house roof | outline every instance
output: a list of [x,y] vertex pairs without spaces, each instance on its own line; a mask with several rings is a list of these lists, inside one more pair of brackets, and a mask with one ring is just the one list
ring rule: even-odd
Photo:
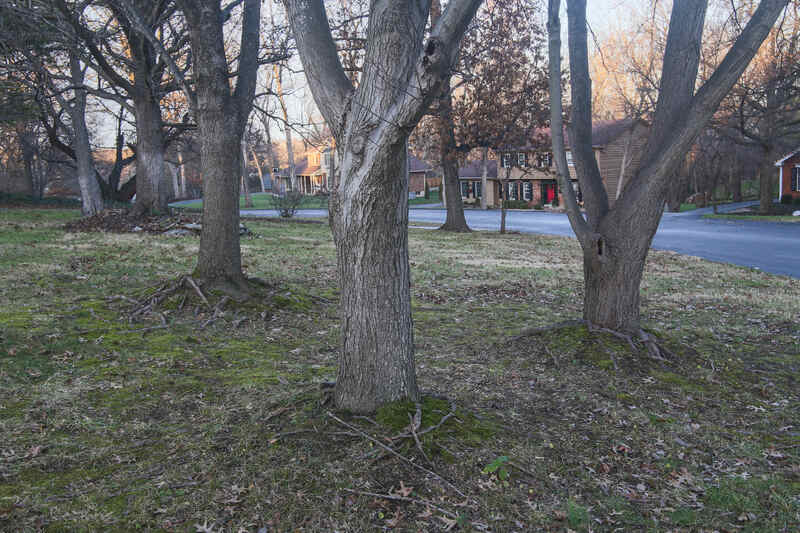
[[[647,123],[641,119],[625,118],[626,119],[597,121],[593,122],[592,127],[592,145],[596,148],[602,148],[606,146],[617,139],[632,128],[638,123],[647,125]],[[535,140],[530,140],[524,144],[511,147],[500,148],[500,150],[534,151],[545,149],[550,150],[552,142],[550,132],[550,128],[541,128],[535,132]],[[569,150],[569,134],[568,129],[565,125],[564,134],[565,147]]]
[[[474,161],[467,161],[464,166],[459,167],[458,174],[459,178],[482,178],[482,164],[481,160],[476,160]],[[487,160],[487,176],[491,179],[497,179],[497,160]]]
[[[310,176],[317,175],[321,169],[320,165],[309,165],[307,156],[295,161],[295,176]],[[289,178],[289,171],[288,167],[280,168],[278,175],[283,178]]]
[[408,170],[410,173],[419,172],[426,172],[432,170],[431,166],[424,161],[410,154],[408,156]]
[[781,166],[789,159],[796,155],[800,154],[800,147],[799,147],[784,157],[775,162],[774,166]]

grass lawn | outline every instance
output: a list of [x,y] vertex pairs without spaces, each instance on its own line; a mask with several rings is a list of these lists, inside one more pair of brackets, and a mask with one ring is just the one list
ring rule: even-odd
[[[299,209],[327,209],[328,205],[328,198],[325,196],[304,196]],[[253,206],[246,209],[274,209],[272,202],[272,193],[251,193]],[[202,209],[202,199],[185,204],[183,204],[178,208],[189,209]],[[242,194],[240,197],[240,208],[245,210],[245,198]]]
[[[327,209],[328,205],[328,198],[324,196],[304,196],[299,209]],[[252,193],[253,207],[247,209],[273,209],[274,207],[271,201],[271,193]],[[415,205],[436,203],[441,202],[438,191],[431,191],[429,199],[421,198],[417,198],[409,200],[409,205]],[[185,209],[202,209],[202,200],[197,200],[190,203],[184,204],[178,207]],[[240,199],[240,208],[245,210],[245,200],[243,195]]]
[[440,194],[438,190],[434,190],[429,192],[429,198],[420,197],[409,200],[409,205],[431,204],[440,203],[441,201]]
[[770,216],[748,215],[726,214],[707,214],[702,217],[706,218],[728,220],[766,221],[767,222],[784,222],[795,223],[800,222],[800,217],[796,217],[789,215],[778,215]]
[[800,280],[663,252],[651,252],[641,289],[644,324],[674,352],[664,361],[654,360],[610,334],[589,333],[582,325],[526,335],[525,330],[579,317],[582,297],[581,252],[575,240],[536,235],[456,234],[411,229],[410,248],[417,370],[424,397],[418,447],[406,430],[414,405],[392,404],[368,419],[332,411],[323,382],[334,381],[339,337],[335,253],[327,224],[248,220],[255,235],[241,240],[246,273],[267,280],[273,288],[254,304],[227,307],[217,319],[197,300],[167,300],[158,312],[131,317],[135,304],[159,285],[193,269],[199,239],[146,234],[66,233],[60,226],[79,215],[75,210],[0,209],[0,531],[427,531],[706,531],[795,532],[800,524]]
[[691,211],[697,209],[697,208],[696,204],[690,203],[682,203],[679,208],[679,212],[684,212]]

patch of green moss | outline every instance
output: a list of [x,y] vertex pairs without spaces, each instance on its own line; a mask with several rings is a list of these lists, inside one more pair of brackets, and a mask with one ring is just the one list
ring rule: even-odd
[[[478,444],[492,437],[497,431],[497,425],[488,420],[479,418],[474,414],[460,410],[456,410],[455,416],[451,416],[437,429],[422,435],[423,445],[430,444],[438,437],[442,435],[447,435],[468,444]],[[416,406],[412,401],[391,402],[379,408],[375,418],[378,423],[386,427],[392,432],[400,432],[410,424],[409,416],[415,416]],[[420,403],[421,407],[421,431],[436,425],[450,412],[450,405],[446,400],[432,397],[424,397]]]
[[310,311],[314,305],[308,296],[292,291],[287,291],[280,294],[276,294],[272,296],[272,302],[275,308],[281,310],[287,310],[300,313]]

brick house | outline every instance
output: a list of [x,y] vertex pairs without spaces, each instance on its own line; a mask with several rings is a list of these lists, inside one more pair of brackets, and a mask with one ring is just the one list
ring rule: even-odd
[[[563,204],[563,197],[557,184],[555,167],[548,131],[545,131],[545,141],[514,147],[508,147],[495,150],[499,166],[487,192],[487,204],[499,206],[500,198],[526,201],[529,206]],[[611,206],[620,195],[625,182],[630,179],[638,167],[642,151],[650,129],[644,121],[631,119],[624,120],[595,122],[592,129],[592,143],[595,156]],[[568,136],[565,140],[568,167],[573,168]],[[583,200],[573,171],[571,171],[572,183],[578,199]],[[463,181],[469,183],[475,180],[465,175]],[[462,184],[462,197],[468,201],[470,197],[464,195],[465,189]],[[504,191],[501,183],[507,179],[507,184]]]
[[779,187],[778,200],[780,201],[783,197],[788,195],[794,200],[800,198],[800,147],[783,158],[775,162],[775,166],[779,168]]
[[424,196],[425,192],[426,180],[429,186],[433,186],[428,177],[427,176],[432,169],[426,162],[410,154],[409,153],[408,158],[409,188],[409,196],[413,195],[416,197]]

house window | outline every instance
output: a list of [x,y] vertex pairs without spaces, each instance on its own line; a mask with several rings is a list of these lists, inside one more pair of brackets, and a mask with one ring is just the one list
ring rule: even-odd
[[502,153],[502,159],[501,164],[502,168],[509,168],[511,165],[511,153]]
[[519,167],[523,168],[527,166],[527,154],[523,152],[519,152],[518,154],[517,152],[517,163]]
[[469,182],[463,181],[460,183],[461,189],[461,194],[462,198],[466,198],[468,197],[469,189]]
[[482,196],[482,183],[480,182],[474,182],[473,185],[473,189],[475,197],[476,198],[481,198]]
[[553,163],[553,155],[552,153],[548,153],[547,155],[546,153],[546,165],[548,168],[552,167]]
[[530,181],[527,181],[523,182],[523,199],[527,201],[530,201],[532,197],[532,185]]
[[507,188],[507,198],[511,200],[516,200],[517,198],[517,184],[512,182],[513,183],[508,183]]
[[791,191],[795,192],[800,191],[800,167],[793,167],[791,175]]
[[574,166],[571,150],[566,152],[566,157],[568,166]]

